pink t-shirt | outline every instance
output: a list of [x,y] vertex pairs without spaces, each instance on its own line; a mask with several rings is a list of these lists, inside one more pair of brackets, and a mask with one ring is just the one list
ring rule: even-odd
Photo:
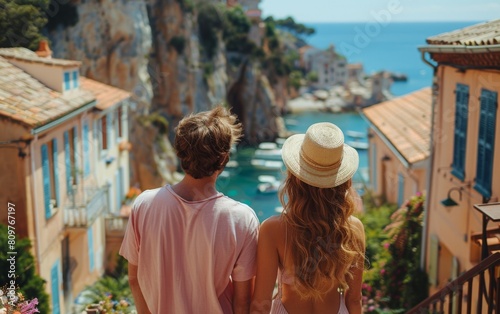
[[245,281],[252,278],[256,271],[256,251],[258,236],[259,220],[251,208],[220,193],[202,201],[187,201],[178,196],[169,185],[160,188],[144,191],[134,202],[120,252],[129,262],[138,266],[138,281],[148,307],[153,314],[176,313],[232,313],[232,281]]

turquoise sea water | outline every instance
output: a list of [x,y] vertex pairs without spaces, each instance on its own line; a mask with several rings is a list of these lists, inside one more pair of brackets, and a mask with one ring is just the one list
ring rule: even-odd
[[[255,148],[241,148],[230,159],[238,162],[238,167],[232,168],[226,168],[229,177],[219,177],[217,184],[218,189],[226,195],[247,204],[254,209],[258,217],[262,221],[272,215],[277,214],[276,208],[281,207],[277,193],[267,194],[262,194],[257,191],[257,187],[259,183],[258,179],[259,175],[271,175],[276,177],[277,179],[282,180],[284,175],[284,168],[280,171],[273,171],[257,169],[250,164]],[[349,130],[359,132],[366,133],[368,128],[367,124],[359,114],[355,113],[344,113],[340,114],[319,112],[309,112],[300,114],[288,115],[284,118],[288,130],[298,133],[304,133],[311,124],[319,122],[331,122],[335,124],[345,131]],[[353,180],[360,185],[367,180],[368,167],[367,150],[358,150],[360,161],[359,169]],[[354,140],[354,139],[345,134],[345,141]]]

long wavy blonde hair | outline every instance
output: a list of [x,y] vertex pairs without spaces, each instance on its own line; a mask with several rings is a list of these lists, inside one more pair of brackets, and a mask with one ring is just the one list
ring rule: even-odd
[[356,262],[363,259],[364,253],[359,237],[352,228],[348,218],[354,213],[354,202],[350,191],[351,181],[333,188],[317,188],[303,182],[288,171],[283,188],[280,192],[279,196],[284,209],[282,216],[287,227],[288,239],[288,249],[290,253],[286,258],[290,257],[293,262],[295,274],[294,286],[298,294],[303,298],[320,298],[336,285],[348,289],[347,280],[348,276],[352,278],[351,267],[363,267],[363,265],[356,265]]

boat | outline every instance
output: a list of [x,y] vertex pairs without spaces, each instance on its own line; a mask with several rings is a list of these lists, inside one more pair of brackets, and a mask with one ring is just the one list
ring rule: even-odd
[[280,181],[274,176],[270,175],[259,175],[258,177],[258,181],[264,183],[271,183]]
[[251,161],[251,165],[256,168],[259,169],[264,170],[268,170],[281,171],[281,170],[283,166],[283,162],[279,161],[272,160],[256,159],[252,159]]
[[278,182],[268,182],[260,183],[257,187],[258,192],[262,194],[270,194],[277,193],[279,189],[280,185],[280,182],[276,181]]
[[278,147],[277,143],[273,142],[263,142],[259,144],[258,148],[264,150],[270,150],[277,149]]
[[281,147],[283,145],[287,138],[276,138],[275,142],[276,142],[279,147]]
[[366,138],[366,133],[362,132],[354,131],[350,131],[350,130],[345,132],[346,134],[347,135],[353,138],[360,138],[358,139]]
[[346,142],[346,144],[356,149],[363,150],[365,150],[369,148],[369,144],[367,142],[357,141],[348,141],[350,142]]
[[235,160],[229,160],[226,165],[225,167],[228,168],[235,168],[239,166],[238,162]]
[[278,149],[259,149],[255,150],[254,157],[260,159],[274,160],[281,161],[282,159],[282,153],[281,149],[276,148]]

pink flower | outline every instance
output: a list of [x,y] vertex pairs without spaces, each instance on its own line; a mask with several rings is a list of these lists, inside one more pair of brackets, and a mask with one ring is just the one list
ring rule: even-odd
[[386,242],[383,244],[383,245],[385,249],[388,249],[390,247],[390,243]]
[[380,272],[381,275],[383,275],[387,272],[386,271],[385,269],[381,269]]

